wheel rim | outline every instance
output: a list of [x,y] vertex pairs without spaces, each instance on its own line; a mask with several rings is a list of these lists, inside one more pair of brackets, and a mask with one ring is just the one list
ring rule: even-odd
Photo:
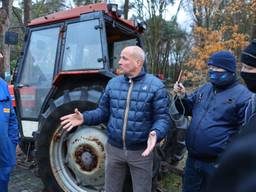
[[52,137],[50,145],[50,165],[55,178],[60,187],[65,191],[86,191],[91,192],[98,191],[103,189],[104,181],[104,170],[105,152],[104,147],[107,140],[107,137],[103,130],[98,127],[79,126],[75,132],[71,133],[66,132],[60,127],[57,128]]

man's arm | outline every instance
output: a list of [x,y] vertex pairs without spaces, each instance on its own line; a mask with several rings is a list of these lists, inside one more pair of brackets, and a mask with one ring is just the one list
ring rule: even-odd
[[72,114],[66,115],[60,118],[61,122],[61,124],[65,130],[69,131],[73,129],[75,127],[83,124],[83,123],[87,125],[96,125],[101,123],[107,121],[109,113],[109,99],[108,86],[107,86],[101,98],[97,108],[95,110],[87,111],[86,111],[82,113],[76,109],[75,108],[75,112]]
[[[8,128],[8,135],[14,145],[17,145],[19,141],[19,130],[17,118],[15,112],[15,111],[12,105],[12,101],[9,91],[7,91],[9,99],[9,104],[8,104],[10,107],[10,112]],[[8,90],[8,86],[6,83],[6,90]]]
[[250,100],[251,98],[252,93],[246,90],[239,96],[238,104],[237,102],[238,108],[238,114],[237,112],[239,124],[242,125],[245,123],[246,119],[246,118],[250,118],[247,116],[251,116],[248,114],[248,110],[253,110],[250,107],[250,105],[247,105],[252,101]]
[[168,93],[165,87],[161,87],[160,90],[159,88],[155,94],[155,96],[153,102],[153,120],[154,122],[151,131],[156,131],[157,141],[163,140],[162,139],[167,135],[168,129],[172,127],[172,123],[170,119],[169,108],[170,104],[170,100],[168,94]]
[[15,112],[13,108],[13,106],[10,110],[9,126],[8,130],[8,134],[13,144],[17,145],[19,141],[19,131],[18,124]]
[[186,116],[192,116],[193,104],[194,106],[193,101],[193,96],[195,95],[186,96],[188,95],[184,96],[184,98],[180,98],[176,96],[175,95],[174,101],[175,99],[174,103],[175,101],[175,106],[180,114],[184,114]]
[[107,84],[107,86],[103,93],[101,97],[97,108],[93,110],[89,111],[85,111],[83,114],[84,122],[86,125],[96,125],[105,122],[107,122],[109,117],[110,111],[110,104],[109,91],[109,87]]
[[185,87],[180,83],[178,83],[176,82],[174,86],[174,92],[178,94],[174,97],[175,105],[180,114],[184,114],[186,116],[192,116],[192,112],[195,100],[196,95],[197,93],[196,91],[191,94],[192,95],[187,96]]
[[146,156],[150,154],[150,153],[154,148],[157,142],[161,141],[167,134],[168,130],[172,125],[170,120],[169,109],[169,100],[168,93],[164,85],[156,91],[153,101],[152,105],[153,107],[152,114],[153,112],[153,120],[154,122],[151,129],[149,134],[147,143],[147,147],[142,154],[142,156]]

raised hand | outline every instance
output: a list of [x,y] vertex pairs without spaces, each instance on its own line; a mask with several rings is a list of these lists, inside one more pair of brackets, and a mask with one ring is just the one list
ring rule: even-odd
[[174,85],[173,91],[176,93],[181,94],[179,95],[184,96],[186,91],[185,88],[182,83],[176,82]]
[[146,149],[142,154],[142,156],[148,156],[150,153],[154,148],[156,144],[157,140],[157,136],[155,131],[151,131],[149,135],[147,143],[147,147]]
[[61,121],[61,126],[63,126],[63,130],[64,129],[68,131],[72,130],[73,128],[82,124],[83,124],[84,120],[83,115],[79,112],[77,108],[76,108],[73,114],[66,115],[61,117],[60,119]]

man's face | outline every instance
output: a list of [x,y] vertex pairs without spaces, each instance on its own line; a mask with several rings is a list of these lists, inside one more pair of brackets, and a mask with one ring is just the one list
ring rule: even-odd
[[250,73],[256,73],[256,67],[254,67],[247,65],[243,63],[242,62],[242,67],[241,71],[243,72]]
[[119,65],[121,73],[124,74],[128,76],[133,76],[137,72],[139,65],[138,67],[138,62],[134,56],[132,56],[131,51],[129,48],[124,48],[126,49],[123,49],[120,55]]
[[243,63],[242,63],[241,76],[244,80],[245,83],[249,90],[255,93],[256,93],[256,67],[254,67],[247,65]]

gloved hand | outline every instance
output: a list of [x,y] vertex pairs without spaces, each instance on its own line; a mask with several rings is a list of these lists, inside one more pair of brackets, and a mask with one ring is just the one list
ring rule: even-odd
[[173,91],[180,96],[184,97],[186,92],[185,88],[182,83],[175,82],[177,83],[174,84],[174,88]]

